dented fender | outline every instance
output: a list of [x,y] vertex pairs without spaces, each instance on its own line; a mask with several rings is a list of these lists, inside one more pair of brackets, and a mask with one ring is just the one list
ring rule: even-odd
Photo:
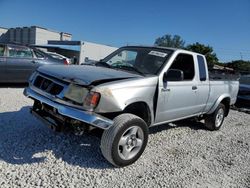
[[155,94],[156,89],[158,80],[158,76],[151,76],[153,77],[126,79],[125,81],[121,80],[113,82],[105,83],[97,86],[92,89],[92,91],[98,92],[102,95],[101,96],[99,103],[95,110],[96,113],[100,113],[119,112],[123,111],[128,105],[138,102],[145,102],[148,106],[150,109],[152,115],[153,113],[153,97]]

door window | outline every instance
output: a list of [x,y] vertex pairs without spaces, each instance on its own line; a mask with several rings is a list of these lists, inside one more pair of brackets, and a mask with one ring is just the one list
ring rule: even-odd
[[206,79],[206,70],[204,58],[202,56],[198,55],[197,57],[199,70],[200,81],[205,81]]
[[33,56],[32,52],[29,48],[13,47],[8,47],[9,55],[9,57],[22,58],[32,58]]
[[172,65],[171,65],[170,69],[178,69],[182,71],[183,71],[184,77],[184,81],[193,80],[195,74],[194,63],[193,56],[188,54],[179,54],[175,59]]

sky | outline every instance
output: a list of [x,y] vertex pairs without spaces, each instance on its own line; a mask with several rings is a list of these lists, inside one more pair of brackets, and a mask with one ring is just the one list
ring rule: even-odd
[[197,42],[212,46],[220,61],[224,62],[241,59],[246,60],[250,60],[250,0],[149,0],[0,0],[0,27],[10,28],[14,27],[31,26],[35,25],[62,32],[67,32],[73,35],[73,40],[80,40],[99,43],[119,47],[126,45],[153,45],[156,38],[160,37],[166,34],[179,35],[185,40],[186,44],[191,44]]

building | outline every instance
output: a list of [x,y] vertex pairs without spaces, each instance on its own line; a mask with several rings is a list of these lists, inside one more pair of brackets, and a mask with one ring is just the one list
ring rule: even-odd
[[36,26],[32,26],[30,27],[19,27],[7,29],[5,28],[0,28],[0,42],[13,42],[22,44],[27,45],[27,44],[34,45],[46,45],[48,40],[69,41],[70,41],[72,37],[71,33],[59,32],[47,29],[42,27]]
[[[45,47],[50,51],[54,52],[59,53],[68,57],[73,57],[77,58],[77,63],[81,64],[88,61],[98,61],[102,59],[113,52],[119,48],[115,47],[114,47],[106,45],[100,44],[84,41],[59,41],[49,40],[48,42],[48,46],[42,46]],[[77,51],[71,49],[77,49],[74,47],[78,47]],[[59,47],[61,46],[65,48],[63,48]],[[66,45],[67,46],[69,47],[67,49]]]
[[46,52],[47,51],[58,53],[63,55],[67,57],[76,59],[76,63],[83,63],[87,61],[92,60],[97,61],[105,57],[117,49],[117,48],[105,45],[94,43],[82,41],[72,41],[72,34],[64,32],[59,32],[37,26],[33,26],[29,27],[18,27],[9,29],[0,27],[0,42],[12,43],[16,43],[26,45],[32,45],[41,49]]
[[118,49],[115,47],[105,45],[89,42],[83,41],[82,44],[80,51],[81,51],[83,55],[81,56],[80,57],[80,62],[87,62],[89,60],[100,61],[98,60],[102,59],[116,50]]

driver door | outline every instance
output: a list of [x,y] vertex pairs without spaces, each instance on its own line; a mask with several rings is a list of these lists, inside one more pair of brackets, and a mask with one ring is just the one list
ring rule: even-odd
[[197,89],[195,76],[195,67],[193,55],[181,53],[177,55],[175,59],[169,69],[177,69],[183,71],[184,76],[183,80],[179,81],[163,81],[163,79],[159,80],[159,92],[155,122],[156,123],[162,123],[187,117],[192,115],[198,113],[198,109],[196,109],[196,91]]

